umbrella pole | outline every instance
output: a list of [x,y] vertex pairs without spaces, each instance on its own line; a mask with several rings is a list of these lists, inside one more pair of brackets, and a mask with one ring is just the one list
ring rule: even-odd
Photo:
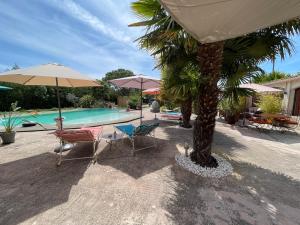
[[143,81],[143,77],[141,80],[140,95],[140,99],[141,97],[140,102],[140,109],[141,107],[140,116],[140,125],[142,125],[142,95]]
[[59,116],[60,128],[62,131],[63,127],[62,121],[61,106],[59,92],[58,79],[56,76],[56,88],[57,100],[58,104]]

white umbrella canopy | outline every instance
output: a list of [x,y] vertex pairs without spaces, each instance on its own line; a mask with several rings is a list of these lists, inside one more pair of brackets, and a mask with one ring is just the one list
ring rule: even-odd
[[282,0],[202,0],[160,0],[161,3],[167,11],[171,14],[172,18],[196,39],[202,43],[210,43],[228,39],[244,35],[266,27],[282,23],[289,20],[300,16],[300,0],[290,0],[286,1]]
[[160,80],[155,78],[143,75],[137,75],[133,76],[122,78],[112,80],[108,81],[119,87],[128,88],[133,88],[140,89],[140,106],[141,110],[140,115],[140,124],[142,124],[142,91],[146,89],[155,88],[161,87],[160,86]]
[[82,74],[72,69],[56,63],[47,64],[31,67],[29,68],[13,70],[2,73],[0,73],[0,81],[7,82],[15,83],[25,85],[36,85],[53,86],[57,86],[56,81],[57,79],[59,87],[82,87],[101,86],[97,82]]
[[81,74],[73,69],[66,67],[60,64],[51,63],[49,64],[40,65],[28,68],[22,69],[13,70],[2,73],[0,73],[0,81],[5,82],[15,83],[25,85],[36,85],[51,86],[55,86],[57,90],[57,97],[59,113],[60,129],[62,129],[62,120],[60,100],[59,93],[59,87],[84,87],[101,86],[100,84],[86,76]]
[[251,89],[258,93],[278,93],[283,92],[282,90],[266,86],[253,83],[249,83],[245,84],[242,84],[238,87],[242,88],[246,88]]
[[119,87],[130,88],[142,89],[143,90],[152,88],[156,88],[160,87],[160,80],[158,79],[143,75],[136,75],[134,76],[133,76],[122,78],[112,80],[108,81]]

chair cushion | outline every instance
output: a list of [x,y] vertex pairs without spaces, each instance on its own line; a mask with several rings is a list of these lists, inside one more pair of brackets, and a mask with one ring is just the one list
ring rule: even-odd
[[103,127],[101,126],[97,126],[99,127],[83,127],[79,129],[82,130],[86,130],[91,132],[95,140],[96,140],[101,133],[102,133],[103,129]]
[[116,128],[120,130],[120,131],[124,133],[130,137],[132,137],[134,134],[136,128],[135,126],[131,124],[126,124],[128,125],[121,125],[115,126]]
[[155,128],[159,126],[159,123],[155,123],[155,124],[146,125],[142,125],[138,126],[135,130],[135,135],[147,135],[152,132]]

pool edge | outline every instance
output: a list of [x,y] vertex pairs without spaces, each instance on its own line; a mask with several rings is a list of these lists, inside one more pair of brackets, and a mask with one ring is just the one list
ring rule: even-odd
[[[125,119],[121,119],[105,123],[101,122],[97,123],[81,124],[66,125],[65,124],[64,129],[77,129],[83,127],[93,127],[100,126],[111,125],[115,124],[131,122],[140,119],[140,116],[136,115]],[[29,127],[25,128],[21,127],[15,129],[16,132],[28,132],[45,131],[49,131],[56,130],[56,126],[54,125],[43,125],[46,129],[38,125],[37,125],[33,127]]]

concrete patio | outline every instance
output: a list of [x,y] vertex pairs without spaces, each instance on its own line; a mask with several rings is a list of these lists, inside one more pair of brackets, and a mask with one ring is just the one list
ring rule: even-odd
[[[198,177],[184,170],[175,163],[174,155],[183,150],[181,146],[184,142],[192,143],[192,130],[178,128],[174,123],[162,122],[156,133],[159,145],[159,149],[150,149],[137,153],[135,157],[130,157],[130,147],[128,143],[118,145],[110,149],[103,140],[98,148],[98,160],[96,164],[91,164],[87,160],[64,162],[60,168],[55,166],[56,157],[53,150],[58,143],[54,136],[45,131],[17,133],[16,143],[0,147],[0,225],[29,224],[154,224],[217,224],[280,224],[285,225],[300,224],[300,136],[295,134],[283,134],[274,132],[262,133],[257,130],[230,126],[218,121],[214,141],[214,152],[226,158],[234,166],[234,174],[221,179],[213,179]],[[86,155],[91,146],[84,144],[67,155]],[[150,122],[154,115],[148,112],[145,115],[146,122]],[[113,126],[104,126],[104,133],[113,132]]]

